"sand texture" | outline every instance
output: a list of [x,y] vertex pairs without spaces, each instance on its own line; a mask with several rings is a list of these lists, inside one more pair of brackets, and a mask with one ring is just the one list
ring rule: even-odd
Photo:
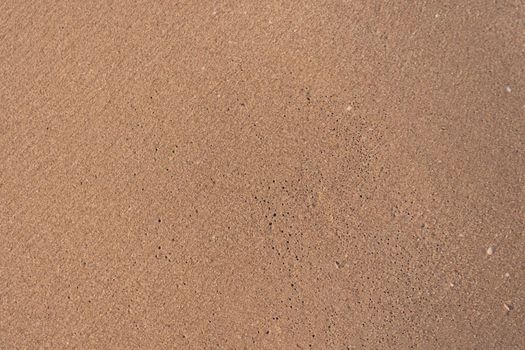
[[312,1],[54,1],[0,0],[0,349],[525,349],[525,2],[521,0],[409,1],[320,0]]

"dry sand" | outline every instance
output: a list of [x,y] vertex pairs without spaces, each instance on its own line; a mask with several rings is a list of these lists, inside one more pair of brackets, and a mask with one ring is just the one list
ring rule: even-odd
[[525,239],[524,235],[525,105],[525,3],[521,1],[287,1],[0,1],[0,349],[525,349]]

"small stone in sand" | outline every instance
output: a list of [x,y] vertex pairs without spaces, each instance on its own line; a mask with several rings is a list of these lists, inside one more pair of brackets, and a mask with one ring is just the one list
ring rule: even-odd
[[489,247],[488,247],[486,252],[489,256],[494,254],[494,248],[495,247],[491,246]]
[[508,84],[505,88],[508,93],[509,93],[513,90],[512,89]]
[[512,305],[508,303],[504,303],[503,305],[506,311],[509,312],[513,309],[513,306]]

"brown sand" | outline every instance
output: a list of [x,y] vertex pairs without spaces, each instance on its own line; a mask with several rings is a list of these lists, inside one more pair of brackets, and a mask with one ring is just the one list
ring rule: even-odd
[[308,1],[150,1],[137,4],[130,1],[0,1],[0,349],[403,349],[525,349],[524,171],[525,167],[525,2],[508,0],[387,2],[338,0]]

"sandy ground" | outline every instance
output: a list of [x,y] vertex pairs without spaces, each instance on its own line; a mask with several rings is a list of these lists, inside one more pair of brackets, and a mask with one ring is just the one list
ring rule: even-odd
[[252,1],[0,1],[0,349],[525,349],[525,171],[525,3],[521,1]]

